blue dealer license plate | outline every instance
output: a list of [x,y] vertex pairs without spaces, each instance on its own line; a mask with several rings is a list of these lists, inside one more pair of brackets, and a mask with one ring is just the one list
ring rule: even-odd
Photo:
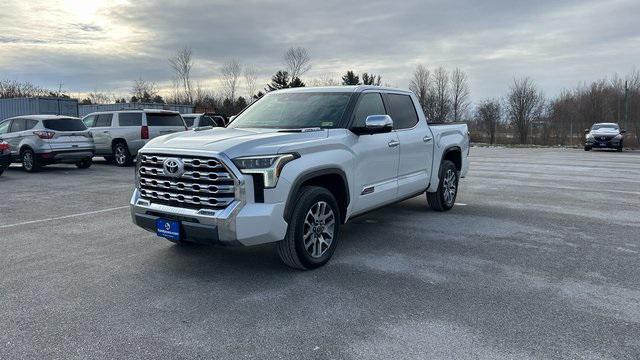
[[180,222],[176,221],[161,219],[156,219],[156,232],[158,236],[166,238],[171,240],[178,241],[180,240]]

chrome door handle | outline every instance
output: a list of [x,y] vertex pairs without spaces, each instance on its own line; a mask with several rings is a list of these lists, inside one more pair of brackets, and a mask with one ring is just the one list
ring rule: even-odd
[[393,140],[388,143],[388,146],[394,148],[392,147],[396,147],[400,144],[399,141]]
[[430,142],[433,138],[430,136],[428,135],[424,137],[423,140],[425,142]]

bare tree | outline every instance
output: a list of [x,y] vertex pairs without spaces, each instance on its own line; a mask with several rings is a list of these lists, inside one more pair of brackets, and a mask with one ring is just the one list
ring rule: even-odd
[[186,101],[193,104],[193,99],[191,77],[191,71],[193,66],[192,51],[188,46],[179,50],[173,57],[169,58],[169,62],[182,88]]
[[434,71],[434,84],[433,90],[435,99],[435,109],[434,120],[437,122],[446,122],[451,111],[451,96],[449,88],[449,75],[446,69],[440,67]]
[[410,81],[409,88],[417,97],[420,104],[424,112],[427,113],[428,101],[428,96],[430,91],[431,83],[431,75],[429,70],[424,66],[419,64],[414,71],[412,80]]
[[149,101],[158,95],[158,91],[157,86],[155,82],[149,81],[139,78],[140,79],[134,80],[133,85],[131,91],[131,97],[134,98],[134,97],[139,101]]
[[248,94],[247,98],[251,103],[253,100],[253,96],[255,95],[257,88],[256,81],[257,83],[257,76],[258,76],[256,68],[252,65],[247,65],[244,70],[244,79]]
[[93,92],[89,92],[87,95],[87,100],[88,98],[91,103],[92,104],[106,104],[111,102],[113,98],[109,95],[95,90]]
[[317,78],[313,79],[309,81],[309,85],[314,87],[331,86],[337,86],[340,84],[336,79],[336,74],[334,73],[323,73]]
[[306,48],[302,47],[290,47],[286,52],[284,56],[284,61],[288,72],[292,79],[299,78],[312,68],[310,64],[311,60],[309,53]]
[[451,74],[451,94],[453,118],[454,121],[460,121],[462,117],[467,110],[469,105],[469,101],[470,91],[468,82],[468,78],[465,72],[456,67]]
[[56,94],[50,90],[37,86],[29,82],[23,82],[4,80],[0,80],[0,98],[28,97],[41,96],[49,96]]
[[478,106],[476,110],[475,119],[482,127],[486,132],[489,138],[490,145],[495,143],[496,131],[502,115],[502,111],[500,103],[498,100],[488,99],[484,99]]
[[239,80],[242,74],[242,67],[238,60],[232,59],[223,66],[221,70],[221,79],[222,83],[223,91],[226,97],[234,104],[236,100],[236,96]]
[[541,116],[544,109],[545,101],[544,95],[537,88],[534,82],[528,76],[520,79],[515,79],[506,98],[506,112],[510,120],[515,127],[521,144],[527,143],[528,135],[533,121]]

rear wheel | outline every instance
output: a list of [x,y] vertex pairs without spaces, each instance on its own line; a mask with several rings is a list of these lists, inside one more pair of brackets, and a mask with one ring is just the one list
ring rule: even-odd
[[590,151],[592,148],[589,146],[585,146],[584,149],[586,151]]
[[133,158],[129,152],[128,148],[126,144],[122,142],[117,142],[113,147],[113,157],[115,161],[116,165],[122,167],[131,166],[133,162]]
[[85,169],[89,168],[92,164],[92,160],[91,158],[87,158],[79,161],[74,164],[80,169]]
[[28,172],[36,172],[41,169],[41,165],[34,153],[32,149],[26,149],[21,152],[21,159],[22,165],[24,170]]
[[322,187],[308,186],[301,189],[296,198],[296,202],[292,213],[285,239],[277,243],[277,251],[280,258],[285,264],[293,268],[305,270],[319,267],[327,263],[332,256],[338,243],[340,226],[340,217],[338,205],[332,193]]
[[459,178],[459,173],[454,163],[448,160],[444,160],[441,165],[439,171],[440,182],[437,191],[432,193],[428,191],[426,194],[429,205],[434,211],[448,211],[454,206],[457,195]]

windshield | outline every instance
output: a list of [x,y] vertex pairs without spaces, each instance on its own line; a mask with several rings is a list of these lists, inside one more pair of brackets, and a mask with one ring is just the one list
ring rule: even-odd
[[47,129],[59,131],[80,131],[87,130],[87,128],[83,122],[79,119],[69,118],[64,118],[60,119],[43,120],[43,126]]
[[322,93],[275,93],[266,95],[239,115],[228,127],[233,128],[309,128],[311,127],[330,128],[338,126],[350,99],[352,93],[336,93],[324,92]]
[[611,124],[596,124],[592,126],[592,130],[596,130],[615,131],[619,131],[619,127],[615,125]]

